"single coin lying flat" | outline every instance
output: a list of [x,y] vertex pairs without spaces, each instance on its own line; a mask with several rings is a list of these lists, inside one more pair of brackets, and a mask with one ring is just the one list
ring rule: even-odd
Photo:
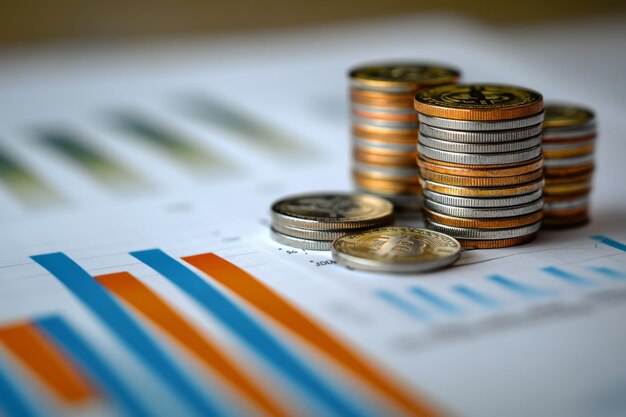
[[461,253],[461,245],[457,240],[445,234],[429,230],[411,227],[382,227],[345,235],[335,240],[332,245],[332,251],[333,259],[338,263],[350,268],[368,271],[394,273],[409,273],[422,272],[442,268],[451,264],[459,258]]

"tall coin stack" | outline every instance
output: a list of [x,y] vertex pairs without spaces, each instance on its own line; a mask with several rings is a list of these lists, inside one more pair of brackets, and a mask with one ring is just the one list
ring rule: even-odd
[[421,193],[416,162],[416,147],[418,119],[412,102],[417,91],[423,88],[453,83],[459,79],[459,72],[451,68],[414,63],[395,63],[357,67],[349,72],[351,88],[353,162],[353,179],[359,190],[381,196],[391,201],[395,205],[397,214],[416,214],[421,208]]
[[532,90],[509,86],[472,84],[436,87],[418,92],[415,98],[415,107],[419,114],[418,162],[424,197],[424,212],[426,224],[432,229],[456,237],[464,248],[495,248],[512,246],[530,241],[540,228],[542,215],[543,163],[541,140],[543,113],[542,95]]
[[366,194],[324,193],[316,193],[286,197],[274,203],[271,208],[271,235],[274,240],[284,245],[306,250],[330,250],[334,240],[347,234],[354,233],[377,227],[390,226],[394,220],[393,205],[384,199]]
[[592,173],[594,169],[594,147],[596,135],[596,127],[594,114],[591,110],[577,106],[550,104],[545,106],[545,117],[543,125],[543,149],[545,161],[544,215],[543,226],[553,228],[567,227],[581,225],[588,222],[589,195],[592,183]]

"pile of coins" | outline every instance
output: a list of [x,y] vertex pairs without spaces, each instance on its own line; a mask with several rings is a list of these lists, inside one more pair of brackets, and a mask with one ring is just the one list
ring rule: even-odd
[[421,193],[416,162],[416,146],[418,119],[413,104],[413,99],[417,91],[424,88],[457,82],[460,73],[455,69],[414,63],[398,63],[364,66],[356,68],[349,72],[351,88],[350,92],[352,113],[353,167],[354,182],[359,190],[381,196],[392,202],[399,214],[419,213],[421,206]]
[[284,245],[306,250],[330,250],[333,240],[352,232],[358,232],[368,229],[391,225],[394,220],[393,205],[384,199],[365,194],[324,193],[326,194],[310,194],[293,196],[282,199],[274,203],[271,208],[271,232],[274,240]]
[[449,85],[421,91],[415,96],[415,107],[419,114],[418,162],[424,198],[424,218],[430,228],[457,238],[465,248],[492,248],[512,246],[530,241],[540,228],[542,215],[543,165],[541,141],[543,115],[543,97],[535,91],[511,86],[485,85]]
[[554,228],[582,225],[588,222],[589,193],[591,189],[592,175],[594,168],[594,146],[596,135],[596,129],[594,113],[586,108],[575,106],[554,104],[545,106],[545,117],[543,125],[543,150],[545,161],[544,215],[543,226]]

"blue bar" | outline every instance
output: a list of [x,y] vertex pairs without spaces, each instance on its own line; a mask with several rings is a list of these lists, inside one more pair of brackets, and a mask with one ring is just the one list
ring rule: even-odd
[[417,307],[413,304],[397,296],[392,293],[385,290],[376,290],[376,296],[406,314],[421,321],[428,321],[429,319],[428,315],[423,311]]
[[417,287],[410,288],[411,293],[421,298],[426,301],[432,305],[449,314],[456,315],[460,315],[462,312],[460,308],[453,304],[448,302],[436,295],[427,291]]
[[72,358],[89,377],[98,384],[101,389],[130,417],[149,417],[151,413],[131,395],[132,388],[127,386],[115,373],[98,353],[64,320],[57,316],[49,316],[35,320],[36,326],[40,329]]
[[591,239],[595,240],[612,247],[619,250],[626,252],[626,245],[623,244],[607,237],[602,235],[598,235],[596,236],[592,236]]
[[471,288],[461,285],[453,286],[453,290],[459,294],[475,302],[480,305],[491,309],[496,308],[500,306],[500,302],[493,298],[479,292]]
[[246,343],[251,349],[271,363],[276,369],[280,371],[340,416],[361,416],[367,414],[358,407],[340,396],[329,386],[312,370],[292,353],[275,337],[261,326],[256,320],[210,285],[198,275],[159,249],[153,249],[144,251],[132,252],[131,255],[158,272],[194,299]]
[[164,383],[174,392],[180,396],[200,416],[221,416],[225,414],[196,388],[193,384],[141,326],[113,299],[111,295],[98,284],[90,275],[71,259],[62,253],[52,253],[43,255],[31,256],[32,259],[50,272],[62,283],[96,315],[135,355],[137,359],[141,361],[155,373],[159,375]]
[[541,270],[555,277],[564,281],[578,286],[582,286],[587,287],[595,285],[593,282],[586,279],[577,275],[567,272],[555,267],[546,267]]
[[531,298],[548,296],[553,294],[552,290],[545,289],[541,289],[532,287],[522,284],[500,275],[490,275],[488,279],[519,295]]
[[10,380],[5,374],[2,368],[0,368],[0,415],[7,417],[32,417],[41,416],[40,413],[29,405],[27,400],[17,388],[12,385]]
[[624,272],[619,271],[606,267],[593,267],[590,269],[609,278],[617,280],[625,280],[626,278],[626,273]]

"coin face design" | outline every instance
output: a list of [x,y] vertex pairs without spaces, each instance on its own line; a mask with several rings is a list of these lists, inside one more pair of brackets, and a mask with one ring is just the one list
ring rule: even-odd
[[496,120],[529,116],[541,112],[543,108],[543,99],[541,94],[533,90],[512,86],[496,85],[468,84],[466,85],[447,85],[426,89],[418,92],[415,98],[415,107],[418,112],[431,116],[456,119],[479,120]]
[[572,127],[582,125],[591,122],[594,118],[594,113],[590,110],[579,106],[560,104],[547,104],[545,108],[544,127],[548,128],[555,127]]
[[274,203],[271,209],[272,218],[275,223],[312,230],[331,230],[352,229],[368,227],[379,227],[389,225],[393,220],[393,204],[382,198],[366,194],[336,193],[317,193],[311,194],[290,196]]
[[450,236],[429,230],[410,227],[384,227],[346,235],[337,239],[333,243],[333,254],[336,261],[356,269],[374,270],[384,272],[417,272],[439,268],[454,262],[460,255],[460,243]]
[[453,81],[461,75],[457,70],[450,68],[413,63],[391,63],[384,65],[375,65],[357,68],[350,72],[350,77],[374,81],[409,83],[415,83],[419,84],[426,83],[436,83],[443,82],[447,80]]

